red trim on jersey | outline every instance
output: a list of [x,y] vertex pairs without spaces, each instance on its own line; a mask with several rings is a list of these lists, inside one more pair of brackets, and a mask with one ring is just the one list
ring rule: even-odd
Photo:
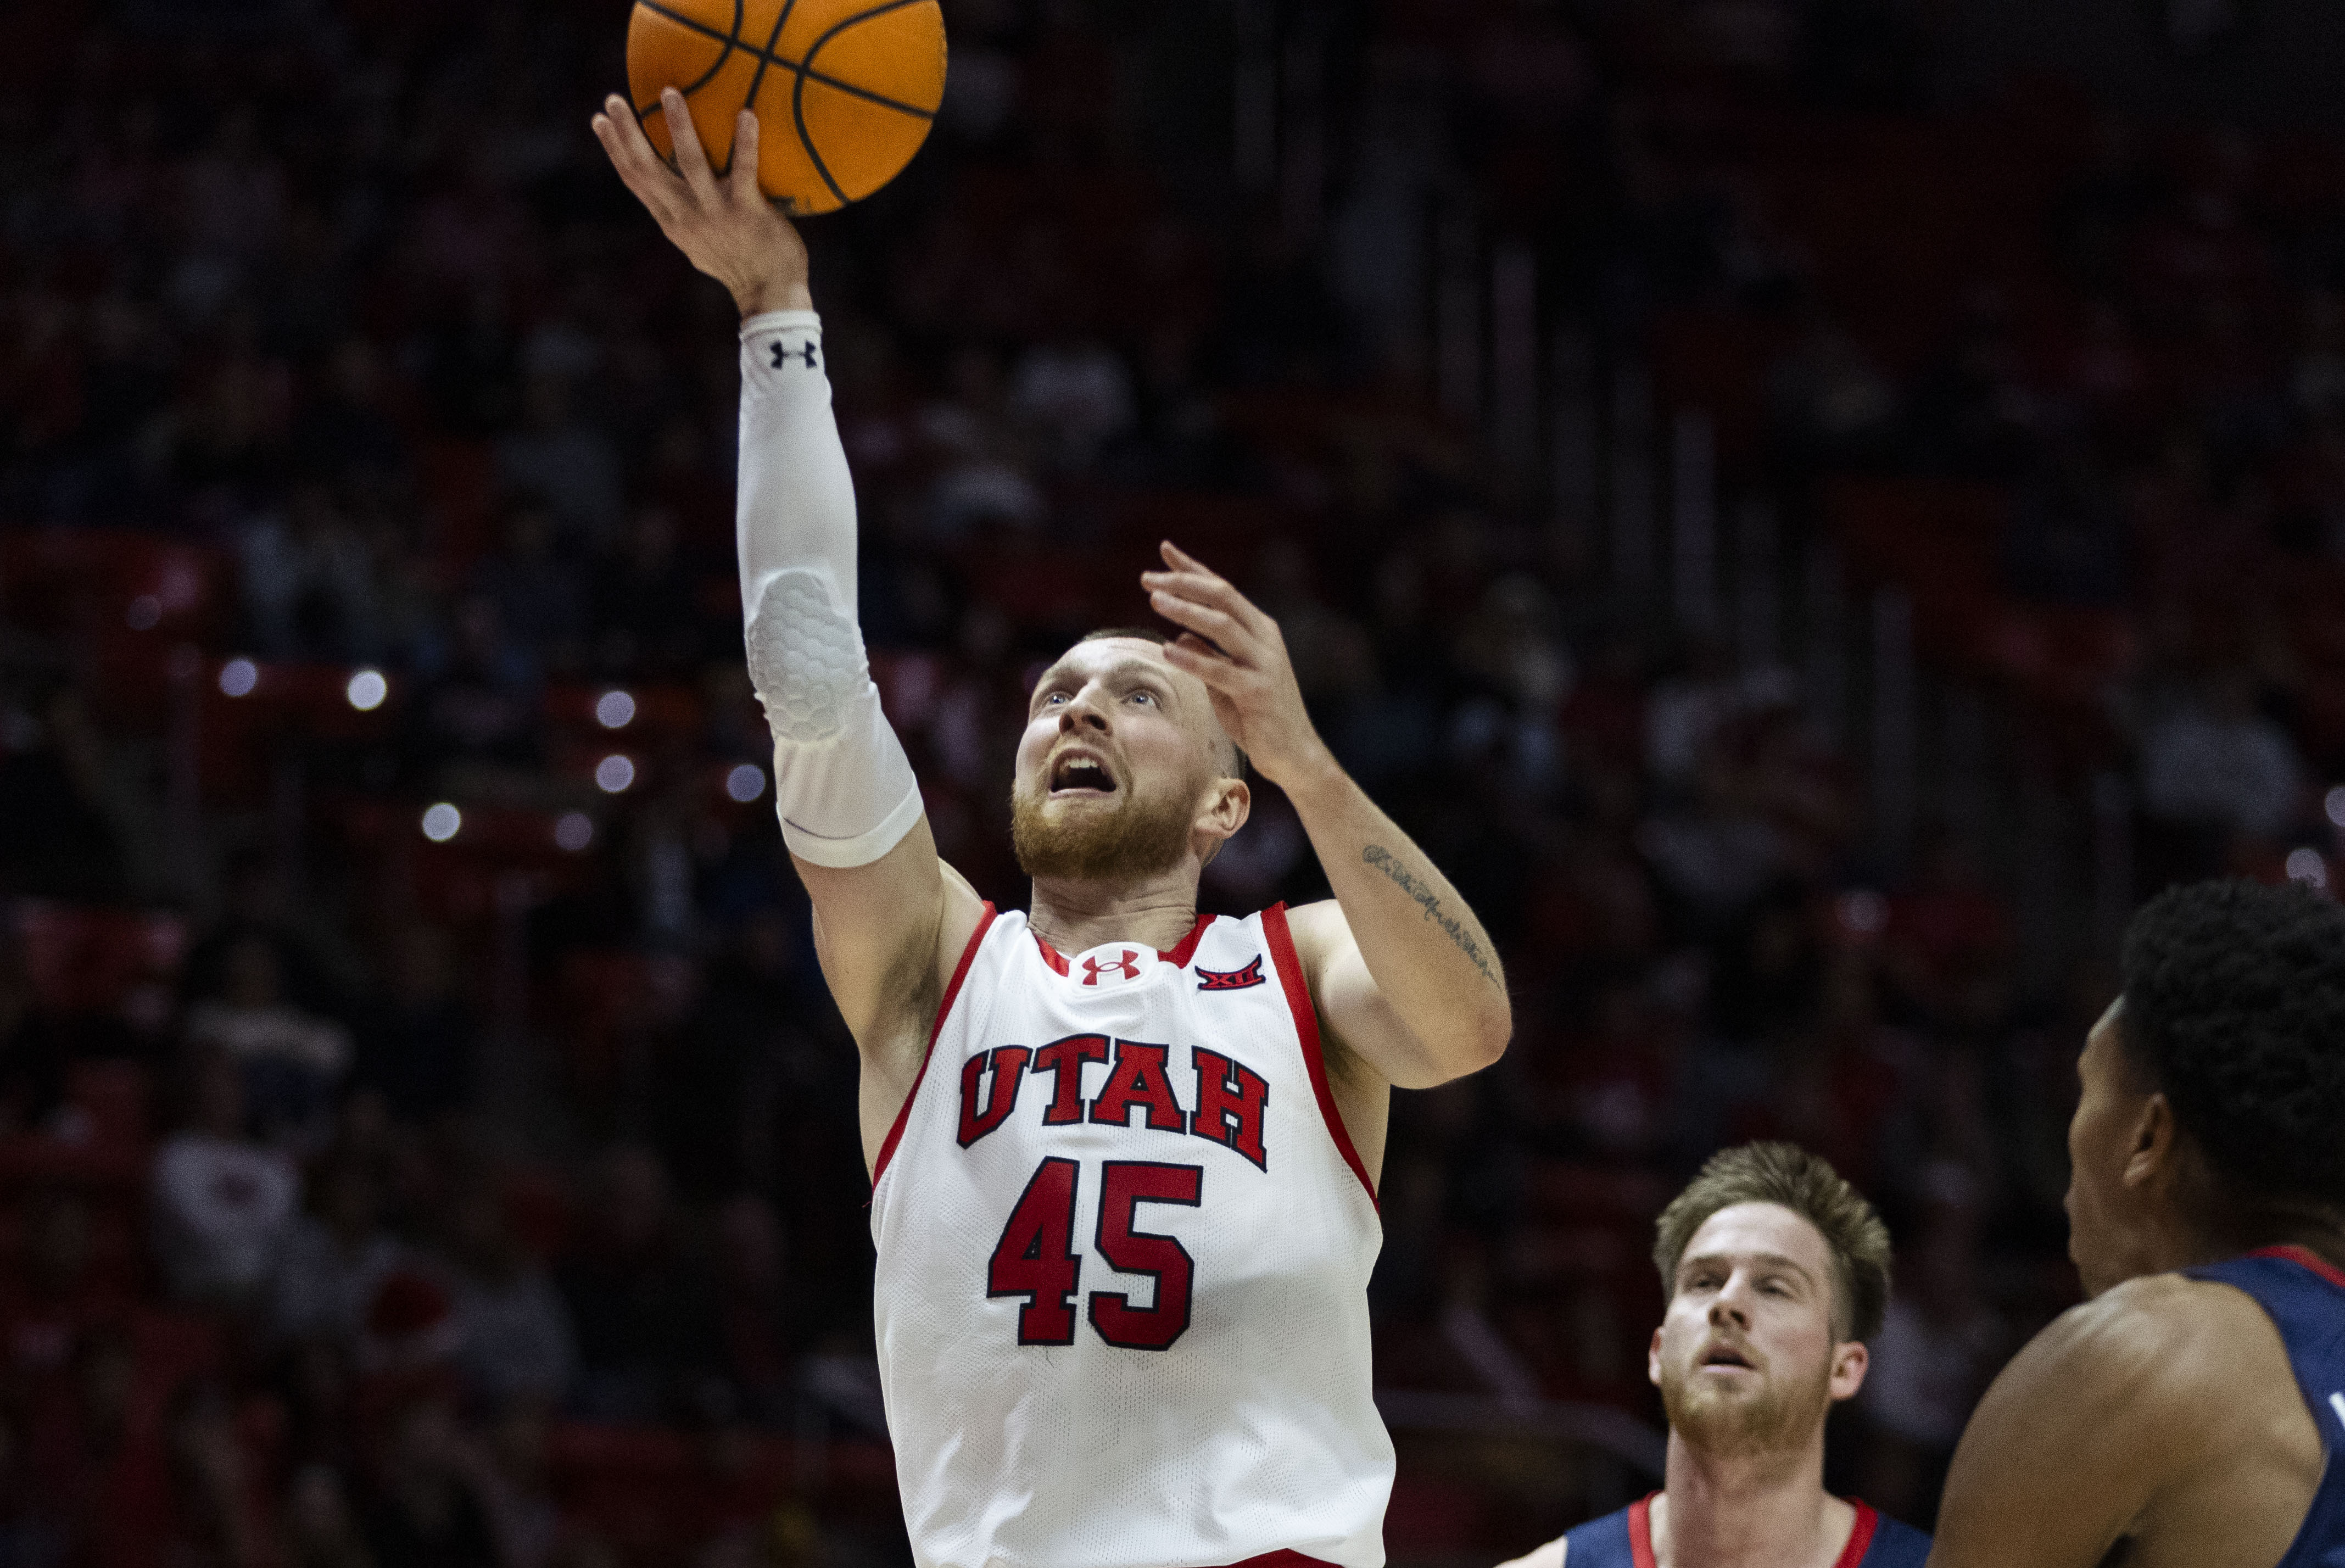
[[1244,1560],[1231,1568],[1334,1568],[1322,1560],[1315,1559],[1290,1550],[1283,1550]]
[[1657,1492],[1631,1503],[1629,1511],[1628,1530],[1634,1568],[1657,1568],[1657,1560],[1651,1543],[1650,1512],[1652,1500],[1660,1494]]
[[872,1180],[875,1189],[897,1148],[925,1075],[934,1047],[979,949],[998,914],[994,905],[986,901],[982,919],[968,942],[943,994],[919,1073],[895,1119],[875,1162]]
[[[1847,1499],[1856,1513],[1851,1533],[1833,1568],[1859,1568],[1878,1530],[1880,1515],[1872,1506],[1857,1499]],[[1662,1494],[1657,1492],[1632,1503],[1629,1510],[1629,1534],[1635,1568],[1657,1568],[1657,1560],[1651,1542],[1650,1511],[1653,1499]]]
[[1282,902],[1263,911],[1261,918],[1268,946],[1296,1026],[1312,1085],[1324,1119],[1341,1155],[1381,1212],[1376,1187],[1357,1153],[1333,1097],[1325,1069],[1317,1017],[1291,935],[1285,905]]
[[1215,918],[1208,913],[1200,913],[1192,928],[1171,951],[1159,951],[1159,957],[1175,968],[1187,968],[1203,937]]
[[2345,1290],[2345,1271],[2301,1246],[2285,1245],[2255,1249],[2245,1256],[2251,1257],[2276,1257],[2294,1262],[2309,1269],[2333,1286]]
[[[1186,968],[1203,934],[1215,918],[1211,914],[1200,913],[1192,928],[1171,951],[1156,950],[1159,958],[1177,968]],[[1030,924],[1030,930],[1046,963],[1061,976],[1071,976],[1071,962],[1057,951],[1039,932],[1033,932]]]
[[1835,1563],[1835,1568],[1857,1568],[1868,1552],[1879,1525],[1880,1516],[1873,1507],[1860,1500],[1848,1499],[1855,1512],[1855,1520],[1847,1543]]
[[1063,977],[1071,975],[1071,966],[1068,960],[1055,950],[1050,942],[1030,925],[1029,930],[1043,960],[1055,972]]

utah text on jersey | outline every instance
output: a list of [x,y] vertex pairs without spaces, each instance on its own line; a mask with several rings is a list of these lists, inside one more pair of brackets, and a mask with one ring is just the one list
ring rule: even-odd
[[1263,1558],[1382,1568],[1381,1521],[1392,1478],[1392,1449],[1371,1400],[1365,1285],[1381,1239],[1373,1191],[1330,1096],[1315,1014],[1281,907],[1243,920],[1206,917],[1170,952],[1113,943],[1069,959],[1048,947],[1016,911],[987,915],[948,992],[923,1072],[878,1158],[873,1203],[880,1366],[914,1555],[923,1564],[1045,1568],[1217,1568]]

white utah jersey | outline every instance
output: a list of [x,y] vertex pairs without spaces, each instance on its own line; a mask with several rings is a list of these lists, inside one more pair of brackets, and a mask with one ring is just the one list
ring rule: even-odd
[[1113,942],[1068,959],[1049,949],[1019,912],[989,909],[944,997],[927,1062],[878,1159],[873,1203],[878,1360],[911,1547],[922,1568],[1216,1568],[1260,1560],[1378,1568],[1395,1452],[1373,1403],[1366,1287],[1382,1237],[1373,1190],[1330,1098],[1312,1005],[1281,906],[1244,919],[1205,917],[1171,953]]

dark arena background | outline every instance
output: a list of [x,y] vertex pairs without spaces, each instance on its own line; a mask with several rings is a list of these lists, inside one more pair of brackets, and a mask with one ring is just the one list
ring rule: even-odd
[[[2019,1339],[2076,1297],[2060,1208],[2075,1050],[2112,989],[2115,935],[2149,891],[2218,870],[2329,886],[2344,823],[2345,16],[2321,0],[948,0],[951,85],[927,150],[874,200],[806,226],[862,514],[865,626],[945,854],[993,899],[1020,904],[1005,788],[1030,672],[1075,632],[1146,616],[1133,575],[1165,535],[1228,573],[1281,621],[1323,732],[1485,915],[1512,972],[1519,1033],[1498,1068],[1396,1105],[1376,1288],[1379,1396],[1402,1452],[1388,1541],[1399,1568],[1494,1563],[1652,1485],[1661,1438],[1643,1349],[1661,1302],[1646,1253],[1658,1205],[1715,1147],[1774,1134],[1827,1154],[1893,1220],[1902,1287],[1863,1397],[1834,1418],[1831,1481],[1923,1524],[1969,1406]],[[908,1562],[870,1345],[868,1191],[856,1143],[854,1052],[826,997],[774,818],[769,746],[744,670],[732,545],[736,321],[627,196],[585,126],[622,75],[624,0],[56,0],[0,15],[0,1557],[14,1568],[851,1568]],[[1270,789],[1205,890],[1232,911],[1324,886],[1292,815]]]

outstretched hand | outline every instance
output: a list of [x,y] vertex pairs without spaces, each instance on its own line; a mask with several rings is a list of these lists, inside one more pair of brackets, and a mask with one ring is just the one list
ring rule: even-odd
[[671,87],[662,92],[662,107],[675,155],[673,169],[654,149],[625,98],[612,94],[590,124],[621,178],[695,268],[726,286],[745,318],[773,310],[811,310],[807,250],[795,228],[758,187],[759,126],[756,115],[745,107],[736,117],[730,169],[721,178],[713,169],[680,93]]
[[1168,541],[1159,546],[1167,569],[1141,575],[1154,611],[1182,628],[1183,634],[1164,649],[1168,662],[1204,682],[1222,726],[1264,777],[1293,793],[1334,768],[1334,759],[1312,725],[1278,625],[1225,579]]

